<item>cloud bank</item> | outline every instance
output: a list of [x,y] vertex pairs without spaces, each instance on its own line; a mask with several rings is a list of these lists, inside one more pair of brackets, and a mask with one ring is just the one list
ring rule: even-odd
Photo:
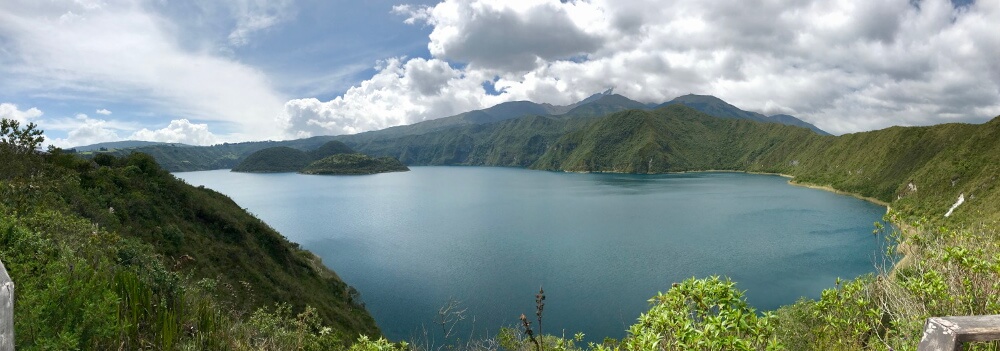
[[1000,22],[1000,3],[984,0],[958,6],[947,0],[829,1],[778,0],[760,3],[732,0],[706,2],[682,1],[665,3],[651,0],[536,0],[512,2],[493,0],[446,0],[434,6],[399,5],[392,10],[410,24],[433,26],[428,45],[431,58],[391,58],[377,65],[375,75],[332,100],[298,99],[286,102],[280,116],[285,133],[292,136],[353,133],[437,118],[516,99],[565,105],[612,86],[618,93],[645,102],[662,102],[687,93],[712,94],[742,108],[767,114],[790,113],[835,134],[877,129],[895,125],[922,125],[949,122],[981,122],[1000,113],[1000,36],[995,35],[995,24]]
[[[16,104],[8,103],[0,103],[0,118],[11,119],[24,123],[33,122],[38,124],[41,129],[48,131],[54,130],[67,132],[65,138],[48,138],[46,144],[64,148],[90,145],[103,142],[109,142],[127,140],[135,140],[154,141],[195,145],[211,145],[219,143],[221,138],[210,131],[208,125],[204,123],[193,123],[187,119],[172,120],[166,127],[154,130],[143,128],[139,129],[136,123],[116,120],[108,120],[90,117],[86,114],[77,114],[71,118],[41,118],[44,113],[36,107],[21,111]],[[96,112],[103,115],[111,115],[110,111],[102,108]],[[127,134],[126,138],[119,137]]]
[[218,138],[208,130],[208,124],[195,124],[186,119],[172,120],[168,126],[164,128],[156,130],[151,130],[144,128],[132,134],[128,139],[131,140],[139,140],[189,144],[190,145],[211,145],[218,142]]
[[[0,90],[29,94],[35,97],[63,101],[116,102],[149,107],[151,115],[170,115],[211,122],[231,134],[246,138],[266,138],[282,134],[275,127],[275,119],[287,98],[273,89],[264,72],[226,56],[214,42],[182,42],[179,25],[150,8],[158,2],[137,0],[55,0],[51,1],[11,0],[0,2],[0,77]],[[252,1],[231,2],[236,19],[229,41],[232,46],[246,45],[248,38],[285,18],[280,2]]]
[[46,124],[57,130],[68,130],[66,138],[52,138],[46,141],[49,144],[63,148],[68,148],[78,146],[84,146],[102,142],[117,141],[122,140],[117,133],[123,129],[118,124],[101,119],[94,119],[85,114],[77,114],[74,118],[57,120]]

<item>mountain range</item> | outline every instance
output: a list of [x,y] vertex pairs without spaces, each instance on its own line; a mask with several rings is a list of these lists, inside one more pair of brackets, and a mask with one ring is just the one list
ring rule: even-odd
[[[528,121],[519,122],[514,125],[505,125],[501,122],[519,119],[533,120],[539,123],[557,123],[564,129],[543,130],[546,140],[552,139],[561,133],[580,126],[584,122],[610,113],[632,109],[649,110],[662,106],[681,104],[720,118],[737,118],[772,123],[778,123],[799,126],[811,129],[820,134],[828,134],[806,122],[790,116],[767,116],[743,110],[712,96],[686,95],[659,105],[647,105],[606,90],[573,104],[560,106],[523,101],[505,102],[486,109],[470,111],[447,117],[351,135],[323,136],[283,141],[263,141],[219,144],[211,146],[191,147],[181,144],[157,144],[128,148],[120,147],[116,148],[106,147],[107,152],[122,156],[137,151],[152,155],[166,169],[173,172],[233,168],[252,153],[269,147],[284,146],[305,151],[315,149],[332,140],[341,141],[360,152],[376,156],[392,156],[407,164],[435,164],[468,163],[460,157],[430,159],[416,155],[425,153],[429,142],[457,142],[468,144],[473,140],[458,140],[453,138],[466,138],[470,132],[485,134],[488,130],[519,128]],[[524,160],[538,158],[532,154],[521,157],[513,155],[506,156],[517,158],[517,162],[507,162],[511,165],[527,166]],[[82,152],[94,152],[95,147],[106,143],[75,148]],[[541,138],[529,141],[529,148],[543,147]],[[414,150],[401,150],[403,144]]]
[[650,110],[676,104],[684,105],[712,116],[723,118],[745,119],[768,123],[777,123],[808,128],[821,135],[831,135],[813,125],[793,116],[783,115],[766,116],[759,113],[742,110],[714,96],[688,94],[658,105],[648,105],[614,93],[610,89],[601,93],[595,94],[577,103],[560,106],[524,101],[505,102],[485,109],[466,112],[451,116],[373,131],[356,134],[354,138],[358,140],[384,139],[409,135],[420,135],[453,127],[494,123],[515,118],[531,116],[594,117],[631,109]]

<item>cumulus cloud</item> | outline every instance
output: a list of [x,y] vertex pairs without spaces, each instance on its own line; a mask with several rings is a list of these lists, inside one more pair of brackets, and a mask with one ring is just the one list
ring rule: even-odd
[[95,113],[107,116],[107,115],[111,115],[112,113],[110,110],[101,108],[95,111]]
[[[1000,2],[980,1],[958,6],[947,0],[829,1],[784,0],[760,2],[729,0],[708,2],[636,0],[540,0],[509,2],[490,0],[446,0],[433,6],[400,5],[392,9],[408,23],[433,26],[428,45],[432,58],[392,59],[377,68],[375,75],[332,100],[302,99],[289,101],[281,115],[289,135],[308,135],[353,133],[442,117],[511,100],[568,104],[609,87],[626,96],[645,102],[662,102],[687,93],[712,94],[742,108],[768,114],[783,113],[795,115],[835,134],[903,125],[922,125],[947,122],[981,122],[1000,113],[1000,36],[995,36],[995,24],[1000,22]],[[484,82],[502,94],[492,96],[481,86]]]
[[417,58],[406,60],[402,58],[393,58],[379,63],[375,76],[348,90],[345,94],[325,103],[314,98],[288,100],[281,115],[285,130],[296,137],[330,134],[349,134],[426,120],[479,108],[485,104],[500,102],[483,94],[482,82],[487,78],[474,72],[462,72],[442,60]]
[[29,122],[34,119],[43,115],[42,111],[34,107],[21,111],[16,104],[10,103],[0,103],[0,118],[18,121],[18,122],[25,123]]
[[121,140],[116,131],[116,127],[114,123],[100,119],[93,119],[85,114],[78,114],[72,119],[65,119],[47,124],[56,129],[69,129],[66,138],[55,138],[50,140],[49,144],[65,148],[90,145],[103,142],[117,141]]
[[[205,50],[214,43],[179,42],[180,28],[161,15],[149,9],[153,4],[138,0],[115,0],[93,1],[58,0],[51,1],[12,0],[0,2],[0,76],[0,91],[10,91],[62,101],[122,101],[147,107],[160,115],[164,114],[217,122],[248,138],[274,137],[275,116],[287,99],[273,89],[266,74],[258,69],[222,55],[216,50]],[[246,15],[237,21],[234,37],[239,43],[251,33],[274,24],[266,18],[278,16],[260,1],[247,1]]]
[[151,130],[144,128],[133,133],[128,139],[133,140],[156,141],[174,143],[181,143],[193,145],[211,145],[217,143],[218,139],[213,133],[208,130],[208,125],[192,123],[186,119],[172,120],[168,126],[164,128],[155,130]]
[[474,67],[522,71],[530,70],[542,61],[560,59],[588,53],[602,46],[606,39],[600,31],[601,21],[592,22],[594,11],[587,2],[564,2],[545,0],[524,1],[445,1],[433,7],[396,6],[392,11],[407,15],[406,23],[424,22],[434,27],[428,48],[435,57],[469,63]]

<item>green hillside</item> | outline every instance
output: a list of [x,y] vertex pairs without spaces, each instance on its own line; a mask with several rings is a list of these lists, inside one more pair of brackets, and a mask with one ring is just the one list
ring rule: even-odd
[[313,158],[305,152],[293,148],[280,146],[263,149],[255,152],[251,154],[238,164],[232,168],[233,172],[274,173],[289,172],[295,172],[303,168],[312,162]]
[[136,153],[120,159],[103,153],[89,160],[54,149],[42,154],[34,150],[42,139],[4,138],[0,144],[0,161],[7,165],[0,174],[0,256],[17,287],[15,310],[16,343],[19,349],[198,349],[231,350],[342,348],[360,335],[379,336],[379,330],[361,302],[357,292],[321,263],[318,257],[294,244],[224,195],[208,189],[190,186],[160,168],[151,156]]
[[830,134],[807,122],[801,120],[793,116],[782,114],[767,116],[759,113],[742,110],[714,96],[688,94],[656,106],[656,108],[660,108],[673,105],[683,105],[709,115],[721,118],[738,119],[743,119],[761,122],[774,123],[802,127],[807,128],[821,135],[830,135]]
[[[654,111],[631,110],[602,117],[583,128],[566,134],[553,143],[531,168],[577,172],[655,173],[710,170],[728,170],[792,174],[796,182],[823,186],[876,199],[909,213],[942,216],[961,194],[965,194],[967,203],[979,202],[990,203],[996,191],[992,180],[1000,164],[998,120],[982,125],[950,124],[927,127],[895,127],[877,131],[851,134],[838,137],[817,135],[804,128],[736,119],[712,118],[684,106],[674,105]],[[948,221],[959,222],[964,219],[960,210]],[[991,219],[1000,219],[1000,211],[981,215]]]
[[389,172],[409,171],[407,167],[396,159],[391,157],[385,157],[375,158],[362,154],[337,154],[317,161],[310,164],[300,171],[305,174],[330,175],[352,175],[373,174]]
[[409,165],[474,165],[527,167],[540,157],[550,144],[569,131],[578,129],[590,122],[594,118],[559,116],[528,116],[484,125],[475,125],[449,129],[425,134],[408,136],[395,139],[379,140],[352,145],[358,150],[370,155],[394,157]]
[[218,169],[230,169],[235,167],[244,159],[254,152],[271,147],[288,147],[304,151],[318,148],[334,138],[329,136],[323,136],[285,141],[266,141],[231,143],[227,143],[209,146],[185,146],[157,145],[125,149],[118,149],[107,152],[87,152],[82,154],[88,157],[92,157],[97,154],[104,153],[119,157],[126,156],[134,152],[140,152],[153,156],[164,169],[171,172],[196,171]]
[[[235,168],[252,153],[270,147],[288,147],[304,151],[314,150],[331,141],[340,141],[346,147],[365,154],[396,157],[406,164],[415,165],[471,164],[480,165],[526,166],[542,155],[531,151],[539,146],[546,146],[564,133],[582,126],[577,119],[590,119],[630,109],[648,110],[649,106],[613,93],[609,90],[592,96],[575,104],[559,106],[522,101],[505,102],[486,109],[471,111],[452,116],[350,135],[320,136],[297,140],[230,143],[208,146],[186,146],[156,145],[106,151],[117,156],[125,156],[132,152],[140,152],[152,155],[162,167],[171,172]],[[806,127],[822,135],[827,133],[794,117],[782,115],[769,117],[740,109],[712,96],[685,95],[661,105],[685,105],[715,117],[745,119]],[[511,123],[520,126],[538,121],[536,117],[550,118],[564,125],[557,128],[535,131],[527,130],[520,134],[510,134]],[[532,143],[528,150],[522,150],[522,143]],[[104,152],[85,152],[86,156]],[[321,158],[314,155],[313,160]],[[508,144],[507,139],[515,144]]]
[[721,119],[705,115],[685,106],[675,105],[655,111],[632,110],[609,115],[595,121],[586,127],[567,134],[555,142],[531,168],[557,170],[577,172],[663,173],[697,170],[740,170],[747,166],[754,156],[769,152],[779,142],[811,140],[820,136],[805,129],[769,123],[760,123],[736,119]]

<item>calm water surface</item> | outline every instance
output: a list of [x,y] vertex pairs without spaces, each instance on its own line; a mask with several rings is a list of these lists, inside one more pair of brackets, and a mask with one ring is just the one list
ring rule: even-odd
[[438,309],[451,299],[461,301],[468,318],[459,325],[466,332],[494,334],[500,326],[517,324],[519,314],[534,315],[534,293],[543,285],[547,295],[544,324],[548,332],[585,332],[590,340],[620,336],[648,306],[647,299],[684,278],[723,275],[733,278],[757,309],[773,309],[803,297],[817,297],[822,289],[832,287],[837,277],[851,278],[874,271],[874,260],[882,239],[872,236],[873,222],[880,220],[885,208],[847,196],[789,185],[779,176],[720,173],[657,175],[573,174],[486,167],[413,167],[411,172],[358,176],[326,176],[232,173],[225,170],[175,174],[192,185],[203,185],[226,194],[293,241],[318,254],[327,265],[358,290],[384,333],[395,340],[412,337],[422,326],[440,335],[440,327],[434,323]]

